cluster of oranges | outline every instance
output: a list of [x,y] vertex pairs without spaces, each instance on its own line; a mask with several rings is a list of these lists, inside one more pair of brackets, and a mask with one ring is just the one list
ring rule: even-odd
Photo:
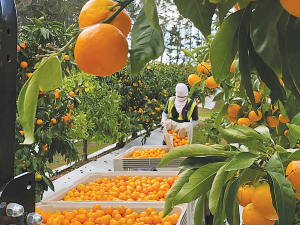
[[77,64],[81,70],[87,73],[99,76],[107,76],[119,71],[124,67],[127,61],[128,53],[128,44],[126,38],[131,29],[131,19],[124,8],[109,24],[99,22],[104,22],[119,8],[118,4],[110,0],[90,0],[83,6],[78,19],[79,27],[84,30],[78,36],[74,50],[74,57]]
[[180,135],[173,135],[173,146],[175,147],[185,145],[189,145],[189,142],[188,137],[186,137],[182,139],[181,139]]
[[173,129],[166,131],[170,134],[176,134],[176,131]]
[[151,177],[145,177],[140,178],[139,176],[131,177],[127,175],[123,176],[124,177],[118,176],[112,179],[109,179],[105,177],[97,179],[95,182],[91,182],[85,185],[83,184],[78,184],[76,188],[72,188],[71,190],[67,192],[65,197],[62,199],[65,201],[116,201],[120,200],[127,201],[165,201],[166,195],[168,191],[172,186],[178,177],[170,177],[164,179],[160,177],[155,178]]
[[62,211],[57,211],[53,213],[50,211],[43,211],[36,207],[36,213],[40,214],[43,218],[43,222],[42,225],[71,225],[69,224],[78,225],[93,225],[97,224],[106,225],[147,225],[176,225],[180,216],[179,212],[171,215],[167,215],[163,220],[163,211],[158,212],[154,209],[150,207],[139,213],[135,212],[132,208],[126,208],[125,206],[121,205],[115,208],[111,206],[107,207],[106,209],[102,209],[101,205],[95,204],[92,209],[88,210],[83,208],[76,209],[72,211],[65,210],[61,212]]
[[279,218],[274,207],[272,203],[272,198],[270,190],[270,186],[268,184],[264,184],[256,188],[252,186],[246,185],[238,189],[238,201],[241,206],[245,207],[242,214],[242,218],[245,225],[250,225],[254,224],[253,221],[255,221],[255,224],[274,225],[276,220]]
[[[199,74],[203,74],[206,76],[207,76],[211,75],[211,69],[210,65],[206,62],[203,62],[197,66],[197,71]],[[205,84],[207,88],[212,89],[216,88],[220,85],[216,83],[213,77],[214,76],[211,76],[206,79]],[[188,82],[192,87],[196,82],[201,81],[201,77],[195,74],[191,74],[188,78]]]
[[296,196],[300,201],[300,161],[293,161],[289,163],[286,169],[286,179],[287,179],[292,183],[293,187],[297,190],[296,192]]
[[139,150],[135,151],[132,156],[131,158],[162,158],[166,153],[166,151],[161,148],[150,148],[152,149],[147,149],[143,151]]

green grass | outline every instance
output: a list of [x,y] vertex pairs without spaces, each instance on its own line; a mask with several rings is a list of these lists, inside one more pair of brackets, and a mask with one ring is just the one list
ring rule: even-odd
[[[111,144],[111,143],[98,144],[98,143],[89,139],[88,142],[88,155],[93,153]],[[65,158],[63,157],[59,154],[56,154],[53,159],[53,163],[51,163],[47,164],[49,168],[54,169],[55,169],[61,166],[66,165]],[[84,142],[80,141],[76,143],[75,144],[75,145],[78,151],[78,157],[81,158],[81,155],[83,151],[83,143]]]

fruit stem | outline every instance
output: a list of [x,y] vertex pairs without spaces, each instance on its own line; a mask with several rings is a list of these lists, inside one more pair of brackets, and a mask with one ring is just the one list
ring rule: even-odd
[[111,11],[113,11],[115,7],[120,6],[120,3],[117,3],[117,4],[110,6],[108,6],[108,9]]
[[120,7],[109,17],[100,23],[107,23],[109,24],[127,5],[134,1],[135,0],[127,0],[125,1],[121,3],[120,2]]

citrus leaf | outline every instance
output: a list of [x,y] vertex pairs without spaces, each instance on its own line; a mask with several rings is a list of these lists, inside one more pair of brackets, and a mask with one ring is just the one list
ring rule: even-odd
[[214,96],[213,101],[217,101],[223,99],[224,95],[224,92],[223,91]]
[[269,130],[269,128],[265,126],[261,125],[257,127],[254,129],[254,130],[258,132],[264,139],[264,140],[268,140],[272,141],[273,145],[274,143],[274,142],[272,138],[271,137]]
[[[280,1],[266,0],[264,1],[260,1],[257,5],[254,12],[253,11],[253,16],[250,27],[251,31],[250,33],[252,42],[255,50],[261,58],[265,61],[268,66],[274,70],[277,75],[281,74],[281,57],[279,48],[277,27],[277,23],[283,11]],[[269,9],[272,8],[272,10]]]
[[43,180],[52,191],[55,191],[54,186],[51,180],[46,177],[47,176],[42,175],[42,178]]
[[32,76],[27,81],[23,86],[18,97],[17,106],[18,111],[19,115],[19,121],[23,128],[25,140],[24,140],[23,144],[32,144],[34,141],[34,125],[37,105],[37,101],[39,93],[39,87],[38,76],[35,76],[35,71]]
[[212,214],[215,215],[216,215],[218,208],[220,196],[220,194],[225,182],[225,180],[228,174],[228,171],[225,171],[225,166],[226,168],[227,164],[224,164],[217,172],[212,184],[209,196],[209,208]]
[[228,194],[228,186],[226,185],[225,184],[222,188],[219,201],[218,208],[216,215],[214,215],[213,222],[214,225],[224,225],[225,215],[224,199],[226,199]]
[[165,204],[164,209],[164,213],[163,217],[164,217],[170,213],[174,207],[175,205],[173,204],[174,200],[174,199],[177,194],[182,188],[184,184],[188,182],[189,178],[195,171],[193,170],[187,170],[186,172],[182,173],[179,177],[174,183],[170,190],[167,192]]
[[134,24],[132,31],[132,40],[130,54],[131,70],[134,76],[151,60],[155,59],[162,55],[164,51],[164,40],[162,34],[153,29],[148,20],[146,16],[144,8],[142,8]]
[[205,80],[200,80],[196,82],[195,82],[189,92],[188,97],[190,98],[193,94],[199,85],[200,87],[200,89],[203,90],[204,88]]
[[225,208],[226,216],[227,220],[230,225],[239,225],[240,223],[239,209],[239,205],[237,203],[237,195],[241,177],[238,177],[240,178],[234,180],[230,186],[229,189],[227,197],[225,203]]
[[205,202],[206,196],[204,195],[202,196],[200,196],[196,204],[195,208],[194,221],[194,225],[203,225],[204,213]]
[[152,28],[158,32],[162,35],[162,31],[160,26],[159,23],[158,15],[156,5],[155,0],[144,0],[144,2],[145,14]]
[[279,155],[281,159],[282,162],[296,160],[300,160],[300,150],[297,150],[293,149],[293,152],[279,153]]
[[225,1],[221,1],[218,5],[219,11],[219,19],[221,24],[222,24],[225,17],[229,10],[236,4],[238,0],[223,0]]
[[215,162],[221,162],[226,160],[228,158],[226,157],[210,156],[212,157],[190,157],[185,159],[180,163],[179,168],[182,169],[192,169],[199,168],[207,164]]
[[263,143],[257,140],[254,140],[249,142],[245,142],[242,144],[249,148],[256,151],[262,152],[266,152],[265,145],[264,147]]
[[223,1],[224,0],[209,0],[210,3],[218,4],[219,3]]
[[245,88],[248,97],[249,97],[252,107],[257,114],[257,108],[253,92],[252,82],[251,81],[250,66],[248,50],[249,34],[250,24],[252,17],[252,1],[247,7],[244,13],[238,34],[239,36],[239,68],[241,75],[241,82]]
[[300,139],[300,126],[294,125],[296,124],[291,124],[287,123],[286,125],[288,126],[290,133],[294,138],[299,139]]
[[190,50],[184,49],[178,49],[183,52],[189,57],[193,59],[195,59],[195,58],[192,53],[193,52],[188,51]]
[[243,143],[255,140],[263,140],[261,136],[255,131],[251,128],[244,125],[239,125],[231,126],[225,129],[224,129],[217,123],[216,122],[216,126],[223,138],[229,143]]
[[294,224],[295,215],[296,203],[296,199],[295,194],[293,190],[291,182],[287,180],[283,174],[275,172],[269,171],[268,170],[268,174],[270,175],[272,181],[270,185],[271,192],[273,201],[273,205],[277,212],[279,225],[290,225]]
[[[251,41],[249,41],[248,44],[249,54],[256,69],[259,75],[262,80],[271,91],[271,95],[273,95],[281,101],[286,108],[287,98],[285,91],[281,85],[277,76],[275,73],[263,60],[255,51]],[[274,101],[272,97],[270,98]]]
[[50,57],[45,61],[39,67],[35,72],[35,76],[38,76],[39,84],[41,91],[48,91],[53,90],[57,87],[61,86],[62,84],[62,71],[60,62],[57,56],[52,56],[54,57]]
[[196,48],[192,51],[192,54],[197,53],[199,51],[207,48],[207,46],[203,45],[205,46],[201,46]]
[[286,47],[287,65],[292,77],[293,83],[295,84],[296,88],[300,94],[300,80],[299,76],[300,70],[300,45],[299,41],[300,29],[300,19],[290,15],[288,22],[287,28]]
[[[289,139],[290,147],[292,148],[296,146],[297,142],[298,139],[296,138],[298,135],[297,136],[297,132],[293,132],[297,130],[292,128],[294,127],[292,125],[292,127],[291,136],[290,134]],[[293,118],[289,124],[288,126],[290,126],[292,124],[299,126],[300,126],[300,113],[297,114],[297,115],[293,117]],[[296,137],[294,137],[295,134]],[[295,133],[294,135],[292,134]]]
[[255,154],[248,152],[241,152],[234,156],[234,157],[229,163],[226,167],[225,170],[226,171],[238,170],[243,169],[250,167],[259,156]]
[[[284,10],[278,22],[277,26],[278,32],[278,38],[280,51],[282,58],[281,56],[282,64],[282,79],[284,83],[285,86],[290,90],[291,90],[295,97],[300,101],[300,92],[296,87],[291,74],[288,67],[286,47],[287,26],[287,23],[289,18],[289,14],[285,11]],[[288,113],[291,111],[290,107],[287,109]],[[292,106],[293,105],[288,104],[288,106]],[[288,116],[292,119],[291,115]]]
[[237,51],[237,32],[239,27],[243,12],[243,10],[240,10],[227,17],[222,25],[219,29],[211,45],[210,52],[210,57],[212,68],[212,73],[216,82],[219,83],[225,79],[230,73],[230,67],[233,61]]
[[241,180],[240,183],[241,185],[246,183],[250,181],[250,182],[254,182],[252,181],[254,180],[267,175],[267,173],[262,171],[250,168],[246,168],[248,169],[245,169],[241,176]]
[[188,183],[184,184],[184,185],[180,191],[179,191],[174,200],[174,204],[177,205],[183,203],[191,202],[201,196],[205,195],[210,189],[214,178],[217,172],[225,163],[223,162],[218,162],[214,163],[208,164],[200,168],[193,173],[190,177]]
[[216,5],[211,3],[210,4],[207,0],[204,5],[202,0],[184,0],[186,1],[178,0],[174,0],[174,2],[177,7],[179,12],[182,16],[191,20],[196,28],[198,28],[205,37],[209,35],[211,31],[212,18],[215,11]]
[[223,151],[215,149],[209,146],[207,146],[200,144],[193,144],[191,145],[179,146],[170,150],[162,159],[158,166],[158,168],[162,167],[168,164],[174,160],[174,159],[182,157],[199,157],[218,156],[228,156],[236,154],[237,153],[227,151]]
[[284,175],[284,171],[282,163],[280,158],[278,154],[276,154],[272,155],[272,156],[267,163],[266,168],[267,171],[276,172],[281,174]]

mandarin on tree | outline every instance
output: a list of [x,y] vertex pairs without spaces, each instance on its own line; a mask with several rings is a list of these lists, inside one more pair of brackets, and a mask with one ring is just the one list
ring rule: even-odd
[[251,124],[250,120],[248,118],[244,118],[242,117],[238,119],[237,122],[238,125],[244,125],[249,127]]
[[[78,19],[79,27],[82,28],[98,23],[106,19],[114,13],[119,7],[114,7],[111,11],[109,8],[114,5],[116,4],[116,3],[110,0],[89,0],[83,7],[81,11]],[[114,26],[122,32],[125,37],[128,35],[131,29],[131,20],[126,10],[124,8],[113,20],[110,24]]]
[[201,81],[201,79],[198,75],[194,74],[191,74],[188,78],[188,82],[192,87],[194,84],[195,83],[198,81]]
[[288,179],[292,184],[295,189],[300,190],[300,161],[291,161],[288,165],[286,169],[286,179]]
[[28,64],[27,62],[23,61],[20,63],[20,66],[23,68],[27,68]]
[[285,130],[284,132],[284,136],[287,138],[289,138],[289,130]]
[[281,123],[286,123],[290,122],[289,117],[286,115],[285,119],[282,114],[281,115],[280,113],[278,118]]
[[52,118],[51,121],[52,124],[56,124],[57,122],[58,121],[54,118]]
[[266,119],[267,122],[270,127],[277,127],[279,124],[279,120],[274,116],[268,116]]
[[275,221],[270,220],[266,219],[263,217],[262,216],[256,208],[251,202],[250,204],[246,205],[246,206],[243,210],[242,217],[243,223],[246,225],[274,225]]
[[253,92],[255,100],[255,103],[259,103],[261,100],[261,94],[259,92],[255,91],[256,92]]
[[236,117],[232,117],[229,115],[227,115],[227,120],[230,122],[235,123],[236,121]]
[[270,220],[277,220],[278,218],[278,216],[274,207],[273,207],[271,194],[270,190],[270,186],[267,184],[263,184],[255,189],[251,197],[251,201],[253,205],[264,218]]
[[280,0],[280,2],[282,6],[287,12],[296,17],[300,18],[300,2],[296,0]]
[[241,107],[237,104],[231,104],[227,109],[228,115],[232,117],[237,117],[237,114]]
[[73,98],[75,95],[75,94],[72,90],[70,93],[69,91],[69,96]]
[[231,65],[230,70],[232,73],[236,73],[235,66],[235,60],[236,62],[235,58]]
[[210,76],[210,77],[206,79],[205,83],[206,87],[211,88],[209,89],[213,89],[216,88],[220,85],[216,83],[213,77],[214,76]]
[[128,45],[125,37],[115,26],[108,24],[98,24],[87,28],[81,32],[77,39],[74,51],[75,60],[82,71],[93,75],[100,76],[107,76],[112,74],[122,69],[125,65],[127,61],[128,53]]
[[251,203],[251,197],[255,189],[253,186],[246,185],[244,186],[239,188],[238,191],[237,198],[238,196],[238,202],[241,206],[245,207],[247,205]]
[[41,125],[43,122],[43,120],[39,119],[36,121],[37,125]]
[[262,115],[261,111],[257,110],[258,114],[259,115],[256,114],[254,110],[253,110],[249,112],[248,117],[250,121],[258,121],[262,119]]
[[211,68],[209,64],[205,62],[203,62],[197,66],[197,70],[200,75],[202,72],[207,75],[211,74],[210,73]]
[[27,47],[25,43],[23,43],[19,46],[22,47],[23,49],[27,49],[25,48]]

